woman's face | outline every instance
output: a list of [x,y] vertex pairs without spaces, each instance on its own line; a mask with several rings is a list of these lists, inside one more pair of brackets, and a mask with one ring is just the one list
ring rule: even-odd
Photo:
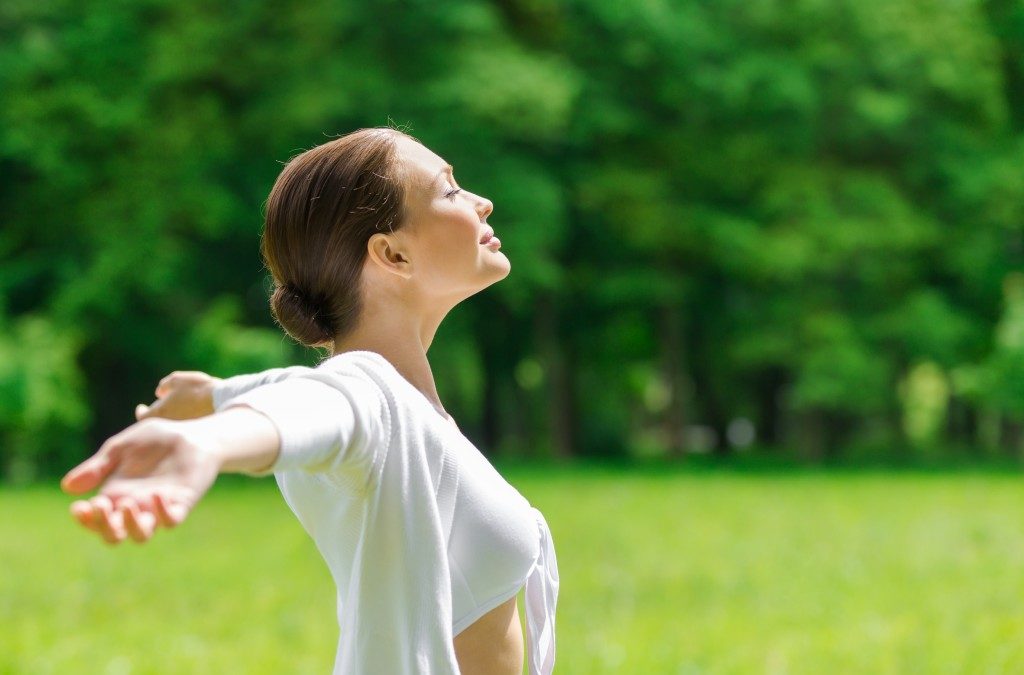
[[494,233],[485,220],[494,208],[490,201],[458,186],[448,163],[420,143],[400,135],[397,140],[399,157],[406,180],[406,223],[397,233],[411,263],[411,273],[420,291],[431,297],[444,297],[458,301],[476,293],[507,276],[510,271],[510,261],[500,250],[500,240],[494,235],[487,244],[481,242]]

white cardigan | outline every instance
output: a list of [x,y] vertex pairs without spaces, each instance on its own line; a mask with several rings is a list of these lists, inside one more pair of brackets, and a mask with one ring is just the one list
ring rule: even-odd
[[[284,498],[315,542],[336,582],[340,633],[333,675],[386,673],[390,675],[459,673],[452,637],[469,622],[526,587],[528,665],[531,675],[551,674],[555,655],[555,611],[558,589],[557,563],[547,522],[433,406],[380,353],[353,350],[329,358],[315,368],[293,366],[225,379],[213,391],[215,410],[244,404],[266,415],[279,431],[282,446],[277,460],[263,475],[274,473]],[[452,522],[488,523],[491,536],[504,537],[510,547],[509,565],[490,574],[501,579],[483,579],[490,566],[476,566],[477,579],[463,578],[452,555]],[[499,580],[502,591],[465,608],[465,601],[456,603],[466,616],[453,616],[453,592],[458,600],[474,597],[471,587],[492,589]],[[537,539],[528,542],[534,523]],[[524,518],[532,522],[524,531]]]

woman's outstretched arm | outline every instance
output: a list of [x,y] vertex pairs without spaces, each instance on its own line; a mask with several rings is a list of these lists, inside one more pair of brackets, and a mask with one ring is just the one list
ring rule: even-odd
[[107,440],[95,455],[68,473],[61,482],[68,493],[80,494],[99,488],[99,495],[72,503],[71,512],[82,525],[99,533],[107,542],[118,543],[127,537],[145,542],[159,526],[173,527],[183,520],[221,472],[239,472],[256,476],[293,469],[322,473],[330,480],[346,475],[338,484],[351,485],[353,478],[360,478],[366,486],[383,454],[386,441],[384,397],[379,387],[371,381],[351,374],[311,372],[260,386],[224,402],[222,411],[195,419],[178,420],[155,417],[143,419]]
[[[73,502],[71,512],[79,522],[111,543],[118,543],[128,537],[141,543],[151,538],[158,527],[172,528],[183,519],[209,488],[218,473],[231,470],[257,474],[263,473],[273,462],[280,448],[279,435],[266,417],[248,408],[239,407],[215,421],[192,425],[152,424],[160,420],[195,420],[211,415],[231,397],[309,370],[301,365],[223,379],[198,371],[174,371],[158,382],[155,402],[147,406],[140,404],[135,408],[135,420],[146,420],[144,427],[137,423],[109,439],[95,455],[69,472],[61,482],[61,487],[71,494],[81,494],[99,488],[103,481],[110,480],[95,498]],[[147,467],[154,472],[143,479],[137,473]],[[229,438],[231,429],[245,429],[245,433]]]
[[60,484],[67,493],[80,494],[99,488],[99,493],[92,498],[73,502],[70,511],[80,524],[98,533],[109,543],[118,543],[128,537],[139,542],[147,541],[159,527],[171,528],[182,522],[221,472],[261,472],[274,463],[279,453],[280,441],[277,429],[268,417],[250,408],[237,406],[211,416],[181,421],[152,418],[140,421],[108,439],[94,455],[67,473]]
[[161,417],[171,419],[191,419],[211,414],[220,409],[232,398],[263,385],[281,381],[295,375],[310,373],[311,367],[296,365],[286,367],[272,368],[256,373],[238,375],[222,379],[200,371],[174,371],[161,379],[155,390],[156,401],[148,405],[140,404],[135,409],[135,419],[140,420],[150,417]]

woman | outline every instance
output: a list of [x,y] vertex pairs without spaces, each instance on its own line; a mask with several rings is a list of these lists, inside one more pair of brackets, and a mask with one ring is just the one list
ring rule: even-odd
[[73,517],[109,542],[147,541],[158,528],[179,525],[221,472],[274,474],[286,500],[327,560],[337,587],[340,634],[334,673],[451,673],[521,674],[524,642],[515,596],[525,585],[530,673],[550,673],[554,662],[554,616],[558,585],[557,565],[547,523],[460,432],[438,397],[426,353],[442,318],[461,301],[509,275],[510,265],[486,220],[493,207],[490,201],[458,187],[449,164],[409,135],[386,127],[357,131],[298,155],[286,165],[269,195],[261,252],[275,283],[270,309],[283,330],[305,345],[327,347],[332,355],[314,368],[294,366],[221,380],[197,372],[175,373],[161,381],[155,404],[135,410],[139,421],[106,441],[95,455],[65,475],[61,486],[75,495],[100,487],[97,496],[71,504]]

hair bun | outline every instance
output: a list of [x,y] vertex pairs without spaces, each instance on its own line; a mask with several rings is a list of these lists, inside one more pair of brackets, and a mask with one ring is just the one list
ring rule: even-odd
[[289,283],[276,286],[270,299],[271,310],[275,319],[288,334],[305,346],[312,347],[331,342],[335,337],[329,317],[325,316],[322,303],[310,298],[300,289]]

